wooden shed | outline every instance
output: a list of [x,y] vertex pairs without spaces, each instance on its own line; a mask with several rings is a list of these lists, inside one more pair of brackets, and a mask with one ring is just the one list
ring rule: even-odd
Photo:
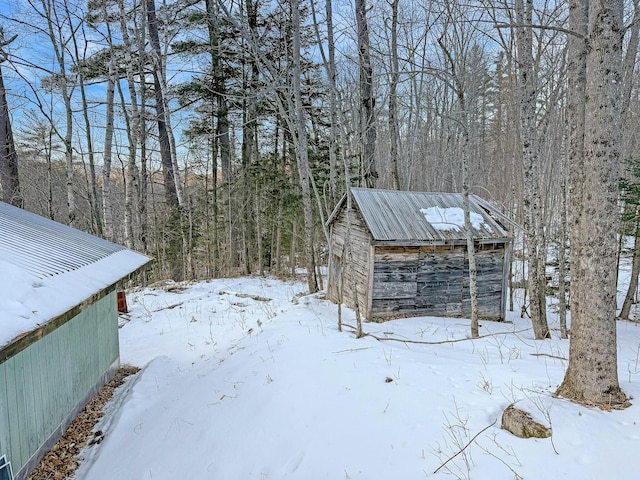
[[[338,204],[327,222],[330,229],[330,252],[327,295],[330,300],[343,303],[352,308],[358,307],[363,318],[373,321],[406,316],[427,316],[470,317],[468,258],[463,216],[463,195],[453,193],[432,193],[351,188]],[[501,321],[505,318],[508,267],[510,261],[511,239],[507,228],[512,222],[489,203],[477,196],[470,195],[470,210],[477,264],[478,312],[480,318]]]
[[0,202],[0,460],[0,478],[10,478],[11,470],[17,479],[24,479],[56,441],[87,402],[114,374],[119,366],[118,321],[116,285],[150,261],[147,257],[75,229]]

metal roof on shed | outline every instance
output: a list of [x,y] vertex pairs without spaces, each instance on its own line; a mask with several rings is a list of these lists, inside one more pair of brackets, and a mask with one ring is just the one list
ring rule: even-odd
[[[358,188],[352,187],[350,191],[355,204],[375,241],[390,242],[429,242],[444,243],[466,239],[463,229],[452,229],[446,230],[437,228],[429,222],[421,210],[433,207],[446,208],[463,208],[463,195],[459,193],[432,193]],[[509,219],[477,195],[470,195],[470,211],[482,216],[482,221],[478,228],[472,228],[474,239],[481,241],[506,241],[510,238],[506,225],[512,223]],[[328,222],[329,224],[335,219],[346,200],[346,195],[337,206]]]
[[4,203],[0,201],[0,348],[15,338],[44,324],[111,287],[150,261],[148,257],[89,234]]
[[0,257],[10,263],[26,270],[37,277],[42,278],[74,270],[93,263],[125,248],[81,231],[2,202],[0,202]]

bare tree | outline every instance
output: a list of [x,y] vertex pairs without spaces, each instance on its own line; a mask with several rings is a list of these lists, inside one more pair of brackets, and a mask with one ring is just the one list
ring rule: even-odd
[[307,280],[309,292],[314,294],[318,289],[315,274],[315,258],[313,250],[313,233],[314,229],[313,212],[310,189],[310,172],[308,156],[308,148],[306,128],[306,118],[302,102],[301,75],[301,23],[299,5],[298,0],[290,0],[292,12],[293,41],[292,46],[294,113],[295,148],[303,200],[304,220],[306,232],[304,245],[307,271]]
[[478,309],[477,266],[473,232],[470,213],[470,190],[471,186],[469,153],[470,147],[470,132],[471,128],[469,120],[470,113],[466,96],[473,96],[477,88],[472,70],[478,59],[472,56],[475,49],[457,51],[457,59],[444,39],[448,32],[454,32],[453,35],[459,42],[454,42],[460,50],[469,46],[469,32],[464,30],[465,27],[456,23],[454,19],[459,17],[460,12],[455,9],[453,5],[447,5],[447,15],[438,42],[444,54],[447,67],[446,72],[457,101],[457,112],[454,118],[460,130],[460,162],[462,169],[462,182],[464,221],[469,275],[469,283],[471,331],[472,338],[479,337]]
[[390,145],[389,146],[389,153],[391,168],[392,185],[393,189],[399,189],[401,184],[398,165],[399,161],[399,133],[398,110],[397,104],[398,100],[397,89],[399,81],[399,66],[397,36],[398,36],[398,8],[399,0],[392,0],[388,2],[391,8],[391,64],[388,108]]
[[165,68],[158,30],[158,21],[155,6],[155,0],[145,0],[145,4],[147,20],[147,25],[151,47],[152,73],[154,81],[154,90],[156,105],[158,133],[164,178],[166,200],[168,205],[173,208],[184,205],[184,199],[176,156],[175,141],[171,125],[170,114],[167,96],[167,89]]
[[112,57],[107,66],[108,72],[106,96],[106,113],[103,160],[102,171],[102,207],[104,227],[104,234],[107,239],[113,241],[114,237],[111,185],[111,173],[112,151],[114,131],[114,106],[115,102],[116,66]]
[[127,13],[125,9],[124,0],[117,0],[118,18],[123,44],[123,55],[125,72],[128,88],[130,108],[130,115],[128,111],[122,91],[119,87],[120,99],[127,129],[128,147],[128,158],[126,170],[125,193],[125,212],[124,216],[125,224],[125,240],[128,248],[135,248],[134,223],[134,206],[137,190],[138,177],[137,172],[137,156],[142,124],[141,115],[138,103],[138,95],[135,85],[135,64],[133,60],[133,43],[130,36],[127,21]]
[[369,31],[367,20],[367,7],[366,0],[356,0],[355,4],[359,58],[360,78],[361,114],[362,162],[362,182],[364,187],[373,188],[378,177],[375,160],[375,148],[377,133],[375,119],[375,96],[373,86],[373,69],[371,60]]
[[69,33],[74,28],[64,16],[62,12],[58,12],[59,5],[51,0],[28,0],[33,10],[46,23],[43,32],[47,35],[53,50],[58,71],[52,72],[47,81],[56,88],[62,97],[65,109],[64,134],[59,129],[53,122],[54,130],[64,144],[67,173],[67,196],[68,220],[71,225],[76,224],[77,210],[76,195],[74,191],[74,151],[73,144],[74,122],[74,112],[72,104],[72,98],[75,86],[71,79],[69,68],[69,58],[67,46]]
[[537,93],[537,82],[532,53],[533,45],[532,18],[533,0],[515,0],[517,25],[516,31],[518,70],[519,70],[521,94],[521,120],[525,183],[525,234],[527,247],[528,269],[528,284],[530,303],[529,310],[536,339],[550,338],[550,333],[546,318],[546,304],[545,279],[546,251],[542,221],[539,180],[539,158],[536,115]]
[[8,203],[21,208],[23,205],[23,201],[20,189],[18,166],[18,159],[14,143],[10,117],[3,77],[2,72],[2,64],[6,59],[4,48],[16,38],[15,36],[9,40],[5,40],[4,35],[4,31],[0,28],[0,186],[2,189],[2,197],[4,202]]

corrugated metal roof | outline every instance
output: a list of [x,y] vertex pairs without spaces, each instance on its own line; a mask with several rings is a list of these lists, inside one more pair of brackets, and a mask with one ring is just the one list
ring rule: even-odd
[[46,323],[113,285],[150,261],[147,257],[110,242],[7,204],[0,201],[0,347]]
[[43,278],[74,270],[95,262],[123,249],[123,247],[78,230],[2,202],[0,202],[0,258],[26,270],[39,278]]
[[[464,240],[466,238],[462,229],[449,229],[437,228],[429,222],[421,210],[434,207],[445,208],[463,208],[463,195],[459,193],[431,193],[358,188],[351,188],[352,197],[375,241],[418,242],[447,242]],[[505,224],[509,222],[506,217],[479,197],[470,194],[470,211],[482,216],[482,221],[477,228],[473,228],[473,235],[476,240],[505,240],[510,238]],[[344,198],[332,216],[332,220],[344,202]]]

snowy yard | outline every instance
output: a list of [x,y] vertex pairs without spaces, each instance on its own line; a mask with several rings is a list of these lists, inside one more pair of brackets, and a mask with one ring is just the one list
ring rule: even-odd
[[[337,331],[337,306],[316,295],[304,296],[305,284],[266,278],[219,279],[189,285],[182,291],[168,292],[160,288],[129,293],[130,317],[120,319],[121,362],[144,368],[117,392],[98,428],[106,433],[103,443],[86,448],[75,479],[217,479],[395,479],[452,478],[493,479],[636,479],[640,470],[640,405],[612,412],[582,407],[551,396],[564,376],[569,341],[558,339],[556,314],[549,314],[554,340],[534,341],[529,322],[519,318],[519,306],[509,316],[510,323],[481,322],[481,339],[429,344],[377,340],[369,336],[356,340],[351,329]],[[466,338],[470,329],[468,320],[420,317],[364,325],[365,332],[382,337],[432,343]],[[631,397],[640,398],[640,324],[619,321],[619,367],[621,388]],[[553,440],[522,440],[500,429],[501,412],[513,401],[553,428]],[[479,432],[498,420],[460,454],[442,466]],[[342,321],[354,325],[354,313],[345,307]]]

